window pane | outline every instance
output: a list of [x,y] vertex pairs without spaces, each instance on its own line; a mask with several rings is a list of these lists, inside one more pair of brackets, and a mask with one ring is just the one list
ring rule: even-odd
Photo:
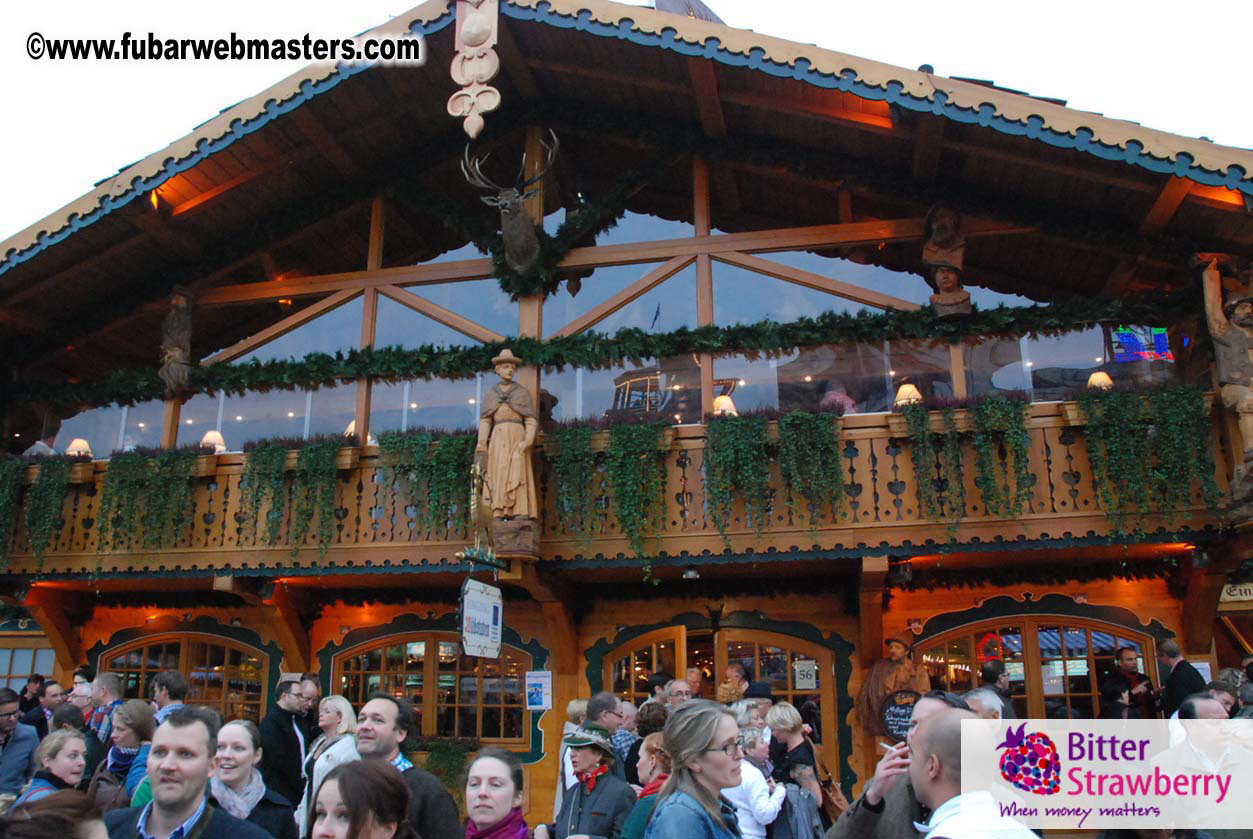
[[1085,655],[1088,647],[1086,630],[1072,627],[1065,628],[1065,641],[1066,653],[1068,656]]
[[262,393],[250,391],[241,396],[227,396],[224,405],[223,423],[221,432],[228,451],[241,451],[245,443],[274,436],[293,437],[303,437],[306,416],[309,408],[307,394],[302,391],[283,391],[276,390]]
[[696,301],[696,269],[693,263],[592,328],[596,331],[611,334],[622,328],[633,327],[649,332],[666,333],[685,326],[694,328],[697,324]]
[[655,670],[674,674],[677,678],[678,674],[675,645],[673,641],[663,641],[656,644],[656,657]]
[[406,645],[406,670],[409,672],[421,672],[423,668],[425,656],[425,646],[424,642],[411,642]]
[[1041,626],[1038,632],[1039,651],[1042,658],[1056,658],[1061,657],[1062,653],[1061,645],[1060,628],[1056,626]]
[[[562,285],[557,292],[544,299],[542,319],[545,338],[550,337],[568,324],[592,310],[664,263],[653,262],[627,265],[597,267],[589,272],[580,271],[579,290],[577,295],[570,295],[566,284]],[[515,334],[516,324],[511,329],[504,330],[504,334]],[[601,324],[591,326],[594,331],[603,331]],[[567,278],[574,274],[562,273]]]
[[1060,695],[1065,693],[1065,678],[1064,665],[1062,661],[1046,661],[1041,664],[1041,678],[1044,695]]
[[624,695],[628,694],[631,688],[632,679],[631,664],[631,656],[620,657],[615,663],[613,669],[613,677],[612,690],[615,694]]
[[1093,630],[1091,633],[1091,641],[1094,654],[1098,656],[1113,656],[1116,650],[1115,637],[1110,633]]
[[[18,674],[28,675],[37,672],[41,672],[33,669],[32,665],[34,657],[34,651],[30,649],[15,649],[13,653],[12,668],[10,672]],[[41,675],[48,675],[46,672]]]
[[782,648],[770,646],[761,646],[759,650],[759,671],[758,680],[769,682],[773,691],[786,691],[791,687],[788,672],[788,652]]
[[1023,365],[1021,346],[1019,340],[997,339],[986,339],[973,346],[963,345],[968,395],[977,396],[1003,391],[1020,391],[1029,392],[1031,388],[1030,369]]
[[517,739],[525,736],[524,725],[524,714],[522,708],[508,708],[504,710],[503,719],[503,726],[502,737],[509,738]]
[[122,429],[122,407],[115,405],[87,410],[63,421],[57,432],[52,447],[58,452],[63,453],[73,440],[81,438],[89,444],[92,456],[96,459],[106,459],[118,446],[119,433]]
[[324,434],[335,435],[344,435],[355,420],[355,404],[357,388],[356,383],[344,383],[332,386],[323,387],[311,392],[308,436]]
[[[413,286],[404,289],[491,330],[504,335],[516,335],[518,324],[517,304],[511,301],[508,294],[502,291],[497,280],[493,278],[480,280]],[[425,343],[450,346],[473,344],[473,340],[383,296],[380,296],[375,345],[379,347],[394,345],[414,347]],[[384,314],[384,310],[397,307],[416,318],[428,320],[435,329],[429,332],[402,318]]]
[[594,371],[571,367],[543,375],[543,390],[557,401],[552,405],[552,417],[556,420],[638,417],[650,413],[656,413],[673,422],[697,422],[700,414],[700,369],[694,356],[687,355],[661,361],[645,359],[637,366],[629,361],[620,366]]
[[[728,264],[715,261],[713,265],[713,278],[715,325],[725,326],[752,324],[767,318],[780,324],[830,311],[853,313],[864,310],[876,314],[879,310],[843,297],[791,283]],[[768,254],[761,257],[770,260],[776,255]]]
[[[684,221],[672,221],[652,215],[627,211],[619,222],[598,234],[596,238],[596,246],[611,244],[682,238],[694,236],[694,226]],[[689,176],[685,182],[690,185],[691,181]],[[687,201],[691,200],[689,191]]]
[[925,399],[951,399],[953,395],[950,359],[948,346],[940,344],[935,345],[922,341],[891,341],[888,348],[893,399],[903,385],[913,384]]
[[502,711],[498,708],[483,708],[482,730],[481,736],[484,738],[498,738],[503,736],[501,731],[502,719]]
[[55,655],[52,649],[41,649],[36,652],[34,660],[34,672],[40,673],[46,675],[50,675],[55,666]]
[[477,428],[480,402],[484,391],[492,386],[492,382],[487,380],[481,374],[473,378],[417,380],[391,384],[379,382],[374,384],[371,395],[371,429],[375,431],[406,430],[414,428],[453,430]]
[[478,736],[477,725],[477,720],[478,712],[477,708],[461,706],[457,710],[457,736],[462,737],[474,737]]
[[10,665],[12,657],[12,649],[0,648],[0,676],[4,676],[11,673]]

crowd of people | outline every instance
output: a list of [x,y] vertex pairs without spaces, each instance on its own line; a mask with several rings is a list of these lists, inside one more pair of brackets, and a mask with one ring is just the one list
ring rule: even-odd
[[[69,691],[53,679],[33,679],[22,693],[0,687],[0,821],[0,839],[55,836],[70,839],[436,839],[767,839],[887,839],[891,837],[961,837],[991,830],[1005,839],[1028,839],[1035,834],[1000,816],[991,802],[960,792],[960,720],[1014,717],[1010,682],[1002,661],[990,660],[983,665],[981,686],[963,695],[931,690],[915,703],[906,742],[888,748],[859,798],[849,807],[823,765],[803,714],[788,701],[774,701],[768,684],[748,681],[742,667],[731,664],[714,700],[702,699],[699,670],[679,680],[661,672],[650,678],[651,695],[638,708],[607,691],[568,703],[553,821],[528,826],[523,815],[524,775],[517,755],[491,746],[478,751],[464,776],[465,823],[452,796],[437,778],[405,757],[417,731],[414,710],[404,698],[377,692],[357,711],[343,695],[322,697],[315,673],[279,683],[274,706],[259,725],[243,718],[223,722],[216,710],[187,703],[188,683],[177,671],[163,671],[152,680],[151,701],[124,699],[119,675],[78,670]],[[1130,718],[1163,714],[1191,720],[1253,714],[1253,657],[1208,685],[1169,640],[1158,645],[1165,685],[1158,691],[1137,667],[1136,650],[1124,647],[1102,689],[1103,716]]]

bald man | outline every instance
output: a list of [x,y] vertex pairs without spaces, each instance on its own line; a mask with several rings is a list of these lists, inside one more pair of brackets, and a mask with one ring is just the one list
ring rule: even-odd
[[974,712],[947,707],[923,720],[908,740],[910,753],[909,776],[919,801],[932,809],[931,817],[925,824],[916,826],[929,839],[1035,839],[1035,834],[1019,823],[1001,816],[998,806],[988,791],[961,793],[961,721],[980,719]]

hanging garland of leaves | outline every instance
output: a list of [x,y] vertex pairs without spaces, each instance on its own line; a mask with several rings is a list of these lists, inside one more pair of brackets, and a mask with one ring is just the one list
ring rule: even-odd
[[469,504],[471,489],[471,469],[478,435],[472,433],[445,436],[435,442],[430,458],[430,470],[428,474],[428,498],[426,522],[431,529],[446,528],[449,537],[466,532],[469,524]]
[[710,514],[728,549],[731,545],[727,530],[731,515],[731,506],[737,496],[743,501],[746,525],[753,527],[755,533],[759,536],[767,523],[769,503],[769,462],[766,436],[767,420],[759,416],[715,416],[708,421],[704,458],[706,487]]
[[912,402],[902,406],[902,413],[905,418],[915,479],[922,515],[927,518],[938,519],[944,515],[937,485],[936,472],[939,454],[931,428],[930,412],[923,402]]
[[378,435],[378,443],[380,450],[380,459],[384,472],[384,480],[390,483],[400,481],[406,498],[415,511],[418,518],[423,518],[423,512],[429,505],[424,490],[427,482],[433,437],[430,432],[421,429],[401,432],[383,432]]
[[1189,386],[1174,386],[1154,390],[1147,396],[1154,426],[1153,448],[1155,461],[1152,474],[1161,508],[1169,515],[1182,515],[1181,509],[1188,505],[1193,485],[1199,485],[1203,501],[1211,513],[1217,513],[1222,495],[1214,478],[1215,464],[1210,446],[1212,429],[1205,409],[1204,394],[1197,388]]
[[[1024,397],[997,394],[982,399],[972,407],[975,427],[973,443],[976,455],[976,485],[979,489],[988,515],[1015,519],[1029,507],[1034,479],[1029,470],[1029,440],[1026,423],[1031,407]],[[1000,450],[1003,446],[1006,457],[1004,467],[1001,466]]]
[[247,519],[254,527],[260,524],[258,517],[263,506],[268,505],[262,539],[267,546],[273,546],[278,542],[285,510],[287,493],[284,468],[288,447],[282,441],[261,441],[247,453],[245,470],[241,488],[243,492],[241,507]]
[[816,533],[822,512],[829,509],[834,513],[843,500],[845,468],[840,443],[840,416],[834,413],[796,411],[785,414],[778,420],[779,440],[778,463],[789,509],[793,509],[798,496],[803,499],[808,513],[808,531]]
[[[891,310],[874,314],[830,311],[783,324],[771,321],[727,326],[683,327],[667,334],[626,327],[611,335],[589,331],[544,341],[516,336],[498,343],[448,347],[438,346],[363,348],[333,354],[312,353],[302,358],[192,367],[191,392],[240,395],[246,392],[311,389],[364,378],[386,382],[428,378],[467,379],[491,366],[491,358],[507,345],[528,364],[555,370],[573,366],[595,371],[645,359],[666,358],[693,353],[769,355],[808,346],[906,340],[946,343],[968,339],[1058,335],[1106,321],[1137,324],[1172,320],[1194,302],[1176,296],[1145,299],[1100,299],[1077,297],[1052,304],[1018,308],[975,309],[969,317],[938,321],[929,307],[909,311]],[[164,387],[154,368],[116,371],[99,380],[64,384],[30,383],[13,385],[12,400],[70,406],[129,405],[164,398]]]
[[335,521],[335,499],[338,476],[336,460],[344,441],[337,437],[312,443],[299,449],[294,480],[294,495],[290,538],[292,557],[298,554],[310,530],[315,516],[317,520],[315,537],[320,557],[324,557],[334,537]]
[[1151,493],[1147,471],[1150,455],[1148,416],[1142,396],[1132,391],[1111,389],[1107,391],[1089,389],[1079,396],[1079,404],[1088,421],[1085,427],[1085,443],[1092,469],[1093,478],[1104,510],[1119,531],[1133,518],[1138,522],[1149,509]]
[[[159,451],[151,461],[150,488],[145,497],[145,510],[143,520],[144,542],[146,549],[160,549],[174,545],[186,532],[192,521],[194,480],[191,473],[200,452],[198,447]],[[109,472],[114,467],[111,461]]]
[[19,496],[26,464],[14,458],[0,458],[0,570],[7,568],[7,557],[16,517]]
[[946,503],[950,515],[949,533],[951,537],[956,531],[957,520],[965,514],[965,488],[961,442],[961,437],[957,429],[955,408],[948,406],[942,410],[942,421],[944,433],[941,454],[942,465],[941,471]]
[[584,544],[592,540],[597,482],[597,454],[591,446],[595,428],[588,426],[559,426],[546,432],[544,450],[550,469],[555,492],[555,505],[558,517],[565,531]]
[[43,556],[54,530],[60,526],[64,501],[68,484],[71,461],[63,457],[50,457],[40,461],[38,474],[26,497],[24,507],[24,518],[29,544],[38,561],[37,568],[42,571]]
[[613,498],[614,514],[631,548],[644,562],[646,578],[652,575],[647,555],[647,542],[660,533],[664,519],[666,479],[662,447],[663,433],[668,426],[663,420],[613,426],[610,432],[610,439],[606,457],[606,472]]
[[149,495],[150,479],[149,459],[157,454],[157,450],[147,449],[113,453],[103,479],[97,516],[98,528],[97,551],[118,550],[136,533],[140,510],[140,500]]

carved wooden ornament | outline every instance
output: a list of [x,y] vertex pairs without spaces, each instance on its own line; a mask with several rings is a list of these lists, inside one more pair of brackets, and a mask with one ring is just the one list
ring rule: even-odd
[[499,0],[457,0],[455,44],[457,51],[451,65],[451,78],[462,87],[449,98],[447,109],[450,115],[462,118],[464,130],[471,139],[475,139],[484,127],[483,115],[498,108],[501,102],[500,92],[488,83],[499,73],[500,61],[494,50],[498,37],[499,15]]

